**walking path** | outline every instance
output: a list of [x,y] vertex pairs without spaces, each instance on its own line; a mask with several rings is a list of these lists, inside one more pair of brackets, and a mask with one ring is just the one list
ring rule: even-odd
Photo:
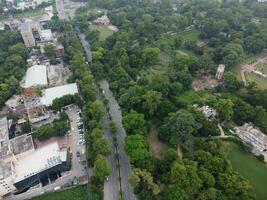
[[247,64],[243,65],[241,68],[240,73],[241,79],[246,87],[247,85],[247,81],[245,75],[246,72],[253,73],[254,73],[264,78],[266,78],[267,76],[267,74],[265,74],[262,72],[256,69],[256,66],[259,64],[267,64],[267,57],[263,57],[265,58],[260,58],[258,59],[254,62]]

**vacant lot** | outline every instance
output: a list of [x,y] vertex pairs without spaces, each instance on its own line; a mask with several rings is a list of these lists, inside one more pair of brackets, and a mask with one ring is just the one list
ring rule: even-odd
[[151,128],[150,132],[148,136],[148,138],[150,150],[154,156],[160,159],[162,159],[165,155],[168,149],[169,149],[168,145],[165,144],[160,141],[159,140],[157,136],[157,129],[155,128]]
[[93,30],[98,30],[100,33],[99,40],[102,41],[103,41],[107,38],[112,35],[114,31],[107,27],[108,26],[100,25],[90,25],[90,28]]
[[234,169],[238,171],[241,175],[249,180],[254,188],[257,196],[256,200],[266,200],[267,196],[267,192],[266,188],[267,184],[267,165],[259,161],[251,154],[246,152],[240,148],[240,146],[234,143],[230,142],[226,142],[226,145],[229,151],[228,156],[228,158],[231,162]]
[[31,200],[84,200],[88,199],[87,186],[79,186],[77,187],[65,190],[58,192],[56,192],[45,195],[38,197],[37,197]]
[[267,89],[267,79],[263,78],[258,75],[254,73],[245,73],[246,79],[249,82],[255,82],[257,85],[259,89]]

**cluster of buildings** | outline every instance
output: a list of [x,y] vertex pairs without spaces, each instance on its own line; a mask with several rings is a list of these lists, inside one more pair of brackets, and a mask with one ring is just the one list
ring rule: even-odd
[[[26,47],[31,48],[31,52],[27,62],[27,66],[28,68],[25,77],[21,81],[20,85],[23,90],[22,95],[15,95],[5,103],[11,112],[14,112],[23,119],[26,115],[30,123],[33,124],[50,118],[51,113],[48,107],[52,105],[53,100],[68,94],[74,94],[78,93],[78,88],[76,83],[70,84],[65,84],[70,72],[62,63],[62,58],[64,51],[63,45],[58,42],[57,33],[52,33],[51,29],[45,29],[44,27],[46,23],[43,21],[26,21],[21,24],[19,29]],[[55,65],[50,64],[50,59],[45,54],[44,47],[48,44],[54,45],[54,54],[57,62]]]
[[6,117],[3,118],[0,118],[0,197],[1,197],[12,192],[15,193],[19,193],[23,192],[27,190],[31,187],[38,184],[42,184],[42,180],[48,179],[47,180],[56,178],[61,176],[61,173],[70,169],[70,157],[68,148],[60,148],[57,142],[52,143],[39,148],[35,148],[31,134],[26,134],[18,136],[14,138],[10,139],[9,131],[10,127]]
[[49,0],[5,0],[5,4],[4,11],[7,11],[11,9],[19,10],[23,11],[27,9],[35,9],[35,8],[43,3],[50,3],[53,1]]
[[[15,121],[8,121],[6,117],[0,119],[0,198],[8,194],[16,195],[22,193],[36,185],[45,185],[61,176],[61,173],[70,170],[70,145],[66,145],[60,146],[57,141],[49,142],[39,146],[38,141],[34,141],[31,134],[22,134],[22,128],[27,122],[31,126],[38,127],[44,124],[49,123],[55,119],[58,114],[53,112],[50,107],[55,99],[66,95],[78,93],[77,83],[67,84],[67,80],[71,73],[68,68],[63,65],[62,58],[64,51],[63,45],[58,42],[58,33],[53,32],[47,28],[53,14],[53,9],[51,5],[50,7],[45,8],[45,13],[41,18],[29,19],[22,21],[16,20],[10,21],[4,24],[4,29],[16,29],[20,30],[24,43],[30,52],[27,62],[27,72],[19,84],[22,90],[21,94],[13,95],[10,99],[5,102],[6,107],[10,113],[14,113],[19,119]],[[50,62],[51,58],[46,55],[44,49],[47,44],[54,45],[54,55],[56,62]],[[29,4],[36,1],[27,1],[26,4]]]
[[263,133],[257,128],[255,128],[252,124],[248,123],[245,123],[243,126],[235,127],[235,131],[233,133],[239,137],[243,142],[243,143],[248,144],[252,147],[252,153],[254,153],[256,155],[262,155],[264,156],[264,160],[267,161],[267,136]]
[[207,118],[211,119],[216,117],[217,113],[215,109],[207,105],[202,105],[204,106],[200,107],[196,104],[195,104],[192,106],[196,108],[203,113]]
[[[47,28],[49,22],[53,16],[53,6],[48,6],[44,8],[40,11],[40,16],[36,16],[34,17],[34,21],[40,25],[42,29],[43,28]],[[12,18],[10,19],[0,23],[0,30],[16,30],[21,28],[21,25],[26,21],[24,20],[19,20],[15,18]],[[30,18],[26,19],[29,21]],[[25,28],[27,28],[26,26]]]

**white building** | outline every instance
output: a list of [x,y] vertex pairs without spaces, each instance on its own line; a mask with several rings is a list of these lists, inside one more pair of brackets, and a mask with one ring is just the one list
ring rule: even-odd
[[42,87],[46,87],[48,83],[47,78],[47,67],[44,65],[35,65],[29,68],[28,69],[26,73],[25,82],[24,88],[31,88]]
[[252,153],[254,153],[256,155],[262,155],[264,156],[264,160],[267,161],[267,136],[263,133],[257,128],[253,126],[253,125],[249,123],[245,123],[243,126],[235,127],[235,131],[234,134],[235,134],[245,143],[249,143],[252,147]]
[[76,83],[72,83],[74,84],[69,84],[55,87],[46,89],[43,92],[43,97],[41,97],[41,103],[46,106],[48,106],[52,105],[54,99],[62,97],[66,95],[73,95],[78,93],[78,88]]
[[8,133],[8,123],[6,118],[1,118],[0,121],[1,140],[0,153],[0,199],[5,195],[15,191],[23,191],[28,188],[38,183],[42,177],[47,177],[51,173],[56,173],[65,171],[69,170],[69,157],[67,149],[60,149],[58,143],[56,142],[46,145],[40,148],[35,149],[32,138],[31,134],[26,134],[10,139],[9,140]]
[[40,38],[42,42],[48,42],[53,40],[53,36],[51,30],[49,29],[44,29],[46,30],[41,30],[40,33]]
[[225,67],[225,65],[221,64],[220,63],[217,69],[216,76],[215,76],[218,80],[222,79],[224,73]]

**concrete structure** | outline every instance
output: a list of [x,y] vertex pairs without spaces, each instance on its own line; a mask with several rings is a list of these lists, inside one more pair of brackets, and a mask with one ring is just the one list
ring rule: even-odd
[[57,58],[59,58],[63,56],[64,52],[64,46],[60,44],[58,44],[55,49],[55,53]]
[[70,169],[69,163],[70,159],[68,149],[60,149],[57,142],[52,143],[37,149],[35,149],[32,138],[31,134],[26,134],[16,137],[12,139],[9,139],[8,134],[8,123],[6,118],[0,118],[0,135],[1,139],[0,154],[0,198],[9,193],[14,192],[22,192],[39,183],[42,178],[48,178],[52,174],[58,175],[62,172]]
[[264,156],[264,160],[267,161],[267,136],[261,132],[258,128],[254,127],[253,125],[249,123],[245,123],[244,125],[239,127],[235,127],[235,132],[232,133],[236,134],[245,144],[250,144],[248,145],[252,146],[252,153],[254,153],[256,155],[262,155]]
[[20,95],[13,95],[10,99],[5,102],[5,105],[8,107],[11,112],[14,112],[20,115],[24,115],[22,114],[26,113],[26,109],[25,109],[23,97]]
[[93,24],[100,25],[109,25],[110,21],[108,17],[106,16],[108,15],[104,15],[100,17],[93,21]]
[[225,65],[221,64],[220,63],[217,69],[216,75],[215,76],[218,80],[222,79],[224,73],[225,67]]
[[44,29],[46,30],[41,30],[40,33],[40,38],[42,42],[48,42],[53,40],[53,38],[52,33],[50,29]]
[[22,24],[21,23],[20,31],[21,29],[21,34],[24,42],[26,46],[26,47],[30,48],[28,47],[34,47],[36,44],[35,39],[33,35],[31,26],[30,22],[26,22]]
[[74,84],[69,84],[55,87],[46,89],[43,92],[44,95],[43,96],[41,99],[41,103],[46,106],[48,106],[52,105],[53,100],[57,98],[63,97],[65,95],[72,95],[78,93],[78,88],[76,83],[72,83]]
[[211,118],[215,117],[217,114],[216,110],[207,105],[205,105],[203,106],[199,108],[198,108],[206,117]]
[[25,82],[24,88],[31,88],[42,87],[46,87],[48,83],[47,78],[47,67],[44,65],[35,65],[29,68],[28,69],[26,73]]

